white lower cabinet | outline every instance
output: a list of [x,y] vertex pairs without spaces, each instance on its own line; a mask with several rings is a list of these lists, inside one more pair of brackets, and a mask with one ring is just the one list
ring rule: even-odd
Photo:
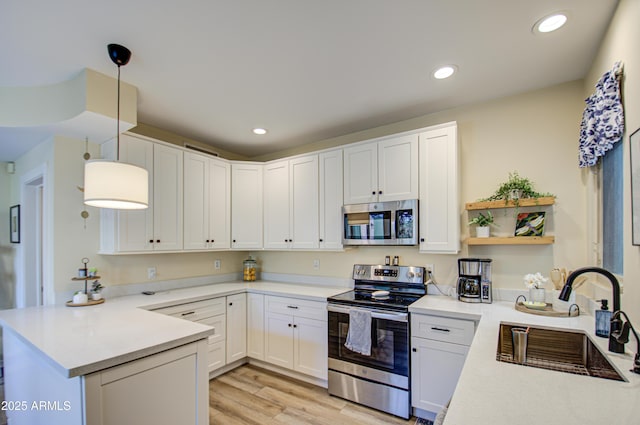
[[247,353],[248,357],[259,360],[265,360],[265,323],[264,325],[265,315],[264,300],[265,296],[261,294],[248,293],[247,297]]
[[467,355],[474,334],[475,322],[468,320],[457,319],[417,314],[411,314],[411,367],[412,407],[432,413],[431,419],[448,403],[453,394]]
[[[208,377],[205,358],[206,342],[202,340],[85,376],[86,424],[97,425],[145,424],[163,425],[186,424],[203,425],[209,423]],[[160,406],[170,406],[170,408],[157,408]]]
[[[207,359],[208,371],[211,372],[227,364],[229,361],[227,357],[227,346],[229,342],[227,337],[230,333],[227,328],[228,319],[227,314],[228,310],[226,304],[226,299],[231,297],[221,297],[194,302],[186,303],[154,310],[155,312],[172,316],[178,318],[189,320],[209,326],[214,328],[214,334],[209,336],[208,340],[207,355]],[[234,349],[238,347],[238,344],[234,344],[236,340],[235,337],[232,342]],[[238,302],[238,309],[241,309],[241,302]],[[244,326],[245,322],[243,321],[240,326]],[[235,327],[231,332],[236,332]],[[245,294],[238,294],[244,297]],[[234,313],[234,318],[237,320]]]
[[247,299],[245,293],[238,294],[225,297],[227,303],[226,312],[227,336],[226,353],[226,362],[229,363],[245,358],[247,355]]
[[302,300],[284,297],[265,296],[265,351],[264,360],[275,365],[322,379],[327,379],[327,315],[325,302]]

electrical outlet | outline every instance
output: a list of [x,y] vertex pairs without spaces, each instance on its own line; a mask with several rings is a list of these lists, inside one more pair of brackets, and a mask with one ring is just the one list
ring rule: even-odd
[[426,264],[424,268],[432,274],[436,273],[435,272],[435,268],[434,264]]
[[217,259],[214,262],[214,267],[216,270],[220,270],[221,268],[221,260]]
[[313,269],[318,270],[319,270],[320,266],[320,262],[319,259],[314,259],[313,262]]
[[151,280],[155,279],[156,277],[156,267],[149,267],[147,271],[148,271],[148,279]]

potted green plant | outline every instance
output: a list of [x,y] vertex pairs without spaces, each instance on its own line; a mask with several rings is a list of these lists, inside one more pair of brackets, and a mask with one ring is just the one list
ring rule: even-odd
[[98,300],[102,298],[101,290],[105,288],[104,287],[99,281],[100,280],[96,280],[92,283],[91,292],[91,298],[94,300]]
[[470,220],[468,224],[471,225],[476,225],[476,236],[480,238],[483,237],[490,237],[490,227],[494,222],[494,218],[490,211],[486,211],[486,215],[481,212],[480,211],[479,215]]
[[534,188],[533,182],[528,178],[520,176],[517,171],[509,172],[508,180],[500,185],[493,195],[481,201],[489,201],[504,200],[506,206],[510,200],[513,201],[516,207],[516,215],[518,208],[520,199],[548,197],[555,197],[554,194],[537,192]]

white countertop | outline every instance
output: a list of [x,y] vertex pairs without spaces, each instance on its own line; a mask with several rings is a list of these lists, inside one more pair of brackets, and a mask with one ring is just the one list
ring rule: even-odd
[[[607,349],[608,340],[594,336],[594,317],[586,315],[572,318],[560,318],[540,316],[516,311],[512,302],[496,302],[492,304],[472,304],[459,302],[453,298],[441,296],[427,296],[410,306],[410,312],[468,319],[479,321],[473,341],[445,420],[445,425],[569,425],[640,424],[640,375],[630,372],[637,344],[633,335],[626,347],[627,351],[624,355],[611,353]],[[564,328],[584,331],[629,382],[621,382],[505,363],[496,360],[499,327],[501,322],[519,323],[543,327]]]
[[65,376],[70,377],[84,375],[205,338],[214,331],[211,327],[146,310],[193,301],[245,292],[268,294],[305,299],[325,301],[327,297],[349,290],[345,288],[261,282],[244,283],[240,281],[158,292],[154,295],[136,295],[107,299],[105,303],[87,307],[48,306],[0,311],[0,324],[6,331],[11,330],[43,357],[43,359]]

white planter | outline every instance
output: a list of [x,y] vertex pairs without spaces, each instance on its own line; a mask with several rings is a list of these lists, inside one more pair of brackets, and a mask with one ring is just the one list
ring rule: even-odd
[[488,238],[490,235],[490,227],[488,226],[476,226],[476,236],[479,238]]
[[102,294],[100,293],[93,293],[92,292],[91,297],[94,300],[98,300],[102,299]]

